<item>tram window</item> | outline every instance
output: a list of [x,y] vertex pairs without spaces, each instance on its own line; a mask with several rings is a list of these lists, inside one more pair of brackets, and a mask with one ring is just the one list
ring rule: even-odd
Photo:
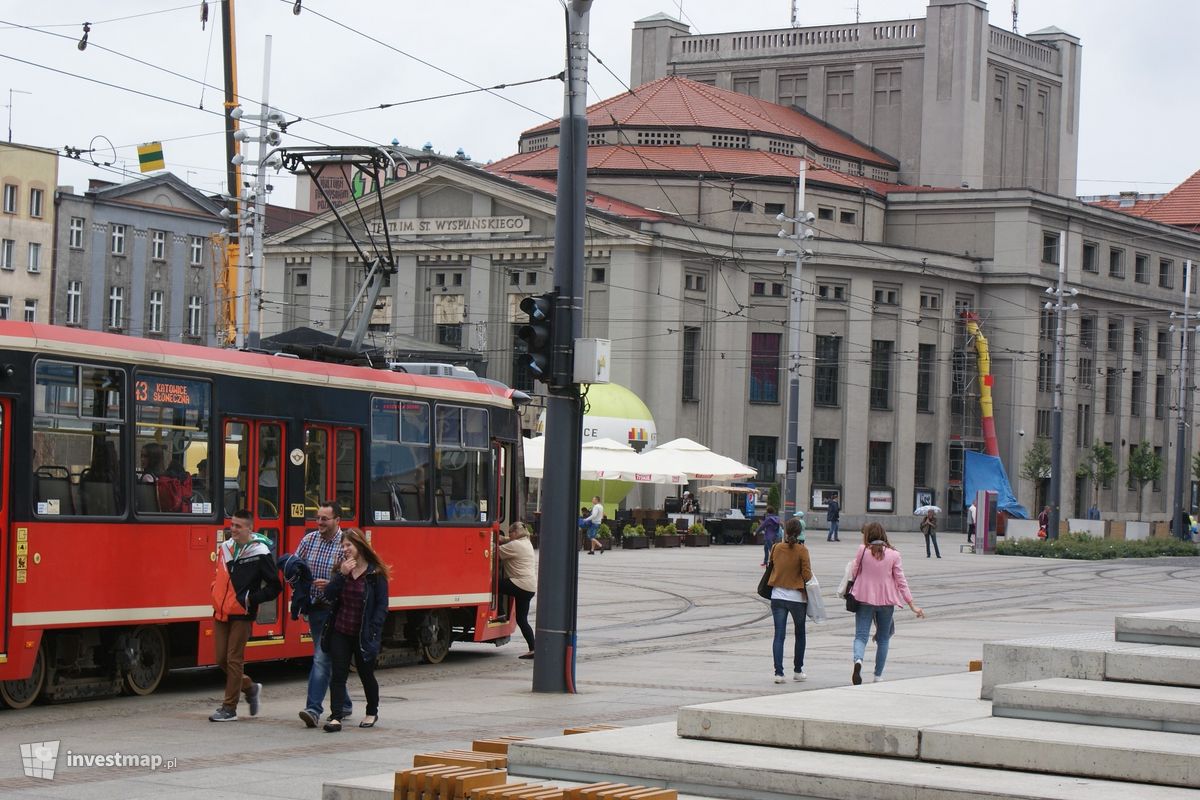
[[328,497],[326,466],[328,462],[329,436],[327,430],[320,428],[305,428],[305,507],[314,515],[321,501]]
[[354,519],[356,515],[356,494],[357,438],[354,431],[346,430],[338,430],[335,434],[336,441],[335,474],[335,496],[341,506],[343,519]]
[[209,514],[213,513],[208,458],[210,437],[211,387],[207,382],[170,376],[160,376],[138,373],[134,382],[135,424],[135,444],[139,462],[135,467],[134,506],[139,514]]
[[435,455],[436,473],[435,509],[438,519],[458,522],[486,521],[491,517],[488,505],[491,465],[491,453],[488,447],[487,415],[484,410],[440,405],[437,409],[438,444]]
[[258,429],[258,516],[262,519],[278,519],[280,514],[280,457],[282,437],[281,427],[276,424],[261,424]]
[[430,463],[429,420],[429,406],[425,403],[388,398],[373,398],[370,461],[370,520],[374,522],[399,521],[426,521],[430,519],[428,475]]
[[223,512],[227,517],[237,510],[247,508],[247,501],[249,453],[249,439],[248,426],[241,422],[226,422],[224,432],[224,470],[222,496]]
[[32,467],[34,474],[34,498],[36,514],[48,516],[117,516],[124,512],[120,448],[124,420],[123,399],[125,376],[122,371],[39,359],[35,369]]

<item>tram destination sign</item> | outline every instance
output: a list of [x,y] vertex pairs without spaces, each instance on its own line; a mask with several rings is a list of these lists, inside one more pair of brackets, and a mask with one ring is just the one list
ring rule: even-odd
[[[412,218],[401,218],[387,221],[388,233],[392,235],[442,235],[484,233],[524,233],[530,231],[530,218],[523,216],[496,216],[488,217]],[[383,226],[378,220],[368,224],[372,235],[383,235]]]

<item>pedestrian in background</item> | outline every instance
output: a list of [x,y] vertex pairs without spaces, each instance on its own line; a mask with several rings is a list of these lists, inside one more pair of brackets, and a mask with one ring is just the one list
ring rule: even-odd
[[968,509],[968,524],[967,541],[969,545],[973,543],[976,530],[976,519],[977,511],[975,503],[971,503]]
[[927,558],[931,557],[930,550],[930,543],[939,560],[941,558],[936,537],[937,525],[936,512],[929,510],[926,514],[920,525],[921,531],[924,535],[927,553]]
[[827,536],[827,541],[839,541],[840,503],[838,494],[834,493],[829,497],[826,515],[828,527]]
[[586,521],[588,528],[585,534],[589,549],[588,554],[593,554],[598,551],[603,555],[603,546],[598,537],[599,530],[603,520],[605,511],[604,507],[599,496],[593,496],[592,501],[593,505]]
[[806,622],[807,600],[805,585],[812,577],[810,554],[804,542],[805,538],[803,524],[798,518],[792,518],[787,521],[784,531],[784,540],[773,546],[770,554],[771,572],[768,583],[771,587],[771,611],[774,624],[774,635],[772,648],[774,668],[774,682],[778,684],[786,681],[783,666],[783,650],[786,636],[788,617],[792,619],[794,629],[793,680],[799,682],[808,679],[804,669],[806,638],[805,626]]
[[883,526],[874,521],[863,526],[863,539],[851,567],[850,577],[853,581],[852,594],[858,602],[853,652],[852,684],[858,685],[862,683],[861,674],[862,664],[872,625],[875,627],[877,645],[874,670],[874,682],[882,681],[894,625],[894,607],[908,605],[919,619],[924,617],[923,609],[916,606],[903,571],[900,553],[892,547]]
[[[329,618],[330,608],[323,593],[343,552],[342,539],[343,533],[340,527],[340,505],[335,499],[320,502],[317,512],[316,529],[305,534],[294,555],[306,564],[312,577],[309,608],[307,618],[314,651],[308,682],[305,708],[299,712],[299,717],[308,728],[315,728],[320,722],[325,695],[330,689],[331,665],[328,653],[320,643]],[[344,719],[351,715],[352,705],[348,696],[340,718]]]
[[349,705],[347,683],[351,661],[355,664],[366,698],[366,713],[359,724],[359,728],[373,728],[378,720],[379,688],[374,673],[374,666],[382,645],[382,634],[388,611],[390,568],[382,562],[361,531],[352,527],[342,533],[343,558],[325,588],[323,594],[332,607],[320,645],[329,654],[331,665],[331,715],[323,729],[327,732],[340,732],[344,715],[342,710]]
[[498,556],[504,568],[499,586],[501,593],[514,598],[517,623],[529,650],[518,658],[525,659],[533,658],[535,653],[534,633],[528,621],[530,604],[537,590],[537,560],[524,523],[513,522],[507,535],[499,538]]
[[765,516],[759,526],[759,530],[763,535],[763,542],[764,552],[761,566],[765,567],[770,562],[772,548],[780,541],[781,522],[777,514],[777,510],[772,506],[767,506]]
[[251,717],[259,712],[262,684],[253,682],[244,672],[244,655],[252,624],[261,603],[274,600],[282,590],[277,568],[269,547],[270,539],[252,531],[253,516],[244,508],[233,514],[230,524],[230,536],[218,547],[216,573],[212,588],[212,602],[214,610],[213,637],[216,663],[225,674],[225,690],[222,704],[208,719],[215,722],[236,721],[239,694],[245,695]]

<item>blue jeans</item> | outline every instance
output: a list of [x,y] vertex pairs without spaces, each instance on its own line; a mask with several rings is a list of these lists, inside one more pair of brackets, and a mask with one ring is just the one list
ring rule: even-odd
[[795,640],[793,656],[793,672],[800,672],[803,668],[806,640],[805,626],[806,616],[806,603],[802,602],[777,599],[771,599],[771,610],[774,624],[773,654],[775,675],[780,676],[784,675],[783,662],[783,650],[789,614],[792,619],[795,631]]
[[827,542],[838,538],[839,528],[839,520],[832,520],[828,522]]
[[764,552],[763,563],[766,564],[771,561],[771,551],[775,544],[779,541],[778,538],[764,537]]
[[[323,710],[323,701],[330,688],[332,665],[330,654],[321,648],[321,636],[330,614],[330,608],[312,609],[307,616],[314,647],[314,655],[308,682],[305,708],[319,717]],[[352,710],[352,702],[347,694],[344,713],[349,714]]]
[[875,606],[861,603],[856,613],[853,652],[854,660],[858,661],[864,658],[872,623],[875,623],[877,647],[874,670],[874,676],[882,676],[886,662],[890,641],[893,631],[894,606]]

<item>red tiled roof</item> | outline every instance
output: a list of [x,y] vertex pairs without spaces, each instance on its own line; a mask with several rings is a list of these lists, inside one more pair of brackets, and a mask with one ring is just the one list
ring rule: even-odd
[[[667,76],[587,108],[589,127],[601,129],[617,126],[657,129],[706,129],[729,130],[799,138],[821,151],[896,169],[899,164],[894,159],[871,149],[849,136],[794,108],[767,102],[735,92],[701,84],[679,76]],[[528,130],[522,136],[557,130],[559,123],[555,120]]]
[[1144,216],[1155,221],[1187,228],[1191,230],[1200,230],[1200,171],[1197,171],[1146,211]]
[[[664,215],[637,205],[609,196],[587,191],[588,208],[627,218],[654,221],[665,219]],[[488,171],[498,176],[546,193],[553,196],[557,195],[557,182],[553,179],[497,170],[495,164],[488,166]]]
[[[801,158],[753,150],[704,147],[696,145],[682,146],[635,146],[595,145],[587,148],[589,171],[609,172],[652,173],[677,172],[706,175],[711,178],[726,177],[760,177],[796,179]],[[558,168],[558,148],[553,147],[514,155],[490,165],[489,171],[506,174],[555,174]],[[808,180],[844,187],[867,190],[881,195],[901,191],[915,191],[919,188],[848,175],[831,170],[815,163],[809,159]]]
[[1148,212],[1163,198],[1136,200],[1133,205],[1123,205],[1121,200],[1113,198],[1098,199],[1086,203],[1093,206],[1123,213],[1138,217],[1146,217]]

